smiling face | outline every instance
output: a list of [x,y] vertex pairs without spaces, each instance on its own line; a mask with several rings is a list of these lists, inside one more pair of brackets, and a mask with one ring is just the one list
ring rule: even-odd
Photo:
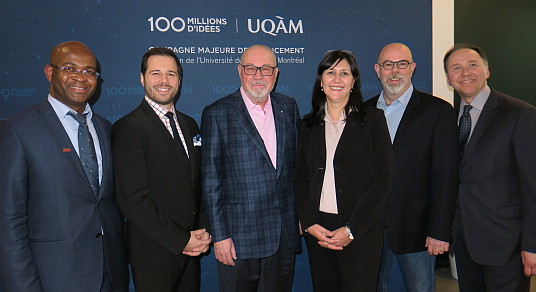
[[[411,79],[416,66],[416,65],[413,61],[412,55],[410,49],[405,45],[398,43],[393,43],[384,47],[380,53],[378,59],[378,64],[375,64],[375,70],[384,90],[384,96],[391,102],[392,102],[399,98],[411,85]],[[403,69],[398,68],[398,64],[395,64],[391,70],[387,70],[379,65],[388,61],[393,62],[403,61],[402,60],[413,62],[407,68]]]
[[169,110],[173,109],[174,99],[178,92],[180,83],[180,78],[176,61],[171,56],[151,55],[147,61],[147,69],[144,74],[140,74],[141,82],[145,89],[145,94],[149,99]]
[[[50,95],[77,112],[82,113],[88,101],[94,93],[97,86],[97,78],[91,75],[86,76],[81,73],[75,74],[47,65],[44,69],[46,77],[50,83]],[[78,42],[67,42],[59,45],[53,50],[50,59],[50,64],[59,67],[68,67],[80,70],[85,70],[96,71],[97,65],[96,59],[90,49],[82,43]]]
[[259,70],[256,71],[254,75],[246,75],[244,72],[244,68],[240,65],[252,65],[258,67],[268,66],[271,67],[276,67],[276,63],[275,56],[271,50],[268,47],[256,45],[247,49],[243,54],[241,58],[241,64],[238,65],[238,70],[242,88],[244,89],[250,99],[257,104],[263,104],[267,101],[267,97],[274,87],[278,72],[278,68],[276,68],[271,76],[263,76]]
[[351,90],[352,90],[355,80],[352,74],[349,63],[346,59],[341,59],[334,63],[336,64],[330,68],[326,69],[322,74],[321,81],[321,85],[324,91],[328,103],[340,103],[345,106],[348,102]]
[[446,62],[447,77],[447,81],[465,101],[469,105],[472,101],[484,88],[490,75],[488,67],[477,52],[471,49],[461,49],[451,54]]

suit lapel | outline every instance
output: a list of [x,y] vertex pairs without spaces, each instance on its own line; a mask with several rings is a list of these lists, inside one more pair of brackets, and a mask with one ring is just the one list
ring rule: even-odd
[[289,114],[286,114],[284,109],[280,103],[278,98],[273,94],[271,96],[272,107],[275,126],[276,130],[277,148],[276,167],[277,177],[279,177],[281,171],[283,160],[285,145],[287,137],[286,133],[288,132],[287,128],[290,123],[288,119]]
[[177,144],[162,121],[155,112],[145,100],[143,100],[140,107],[147,117],[155,129],[159,136],[161,136],[163,142],[176,159],[187,169],[190,169],[190,162],[186,156],[180,151]]
[[463,158],[461,163],[460,168],[463,167],[467,157],[470,157],[471,154],[475,149],[482,135],[486,130],[497,111],[499,100],[498,96],[492,91],[486,102],[473,131],[466,145]]
[[414,89],[413,93],[407,106],[402,116],[401,120],[397,129],[393,143],[393,154],[395,161],[399,151],[399,145],[402,145],[405,138],[405,133],[410,126],[413,119],[418,112],[420,103],[420,95],[417,90]]
[[[242,126],[243,130],[250,136],[252,142],[259,150],[268,161],[272,164],[271,160],[265,147],[264,143],[253,122],[250,116],[247,108],[242,99],[240,92],[237,92],[233,101],[235,106],[235,115],[238,121]],[[278,142],[278,150],[279,148],[279,134],[280,133],[276,132]],[[277,132],[277,121],[276,123],[276,130]],[[275,120],[275,113],[274,118]]]
[[105,192],[106,194],[106,188],[109,182],[107,181],[112,177],[111,160],[111,149],[110,134],[104,128],[101,122],[96,117],[94,113],[93,115],[92,121],[96,131],[99,142],[102,158],[102,177],[100,190],[97,199],[100,199]]
[[41,105],[38,112],[40,121],[45,131],[48,131],[55,140],[58,146],[58,150],[63,152],[65,156],[70,162],[75,170],[81,178],[81,180],[89,193],[95,198],[95,196],[77,153],[68,136],[62,124],[49,102],[46,99]]
[[190,173],[192,180],[192,184],[196,179],[195,177],[198,172],[197,166],[199,165],[199,160],[198,153],[193,144],[193,133],[191,133],[190,128],[185,118],[181,115],[177,115],[178,120],[188,151],[190,167]]

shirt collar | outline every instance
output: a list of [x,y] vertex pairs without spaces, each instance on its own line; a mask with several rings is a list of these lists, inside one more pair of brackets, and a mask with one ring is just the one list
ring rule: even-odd
[[[396,100],[393,103],[393,104],[398,101],[405,107],[407,106],[410,100],[414,89],[412,84],[410,84],[410,85],[406,91]],[[382,91],[378,100],[377,104],[378,108],[380,106],[387,107],[387,105],[385,102],[384,91]]]
[[[66,105],[61,102],[57,99],[49,94],[48,96],[48,100],[58,117],[62,118],[66,117],[68,112],[71,112],[76,113],[76,111],[75,111]],[[86,106],[83,112],[83,114],[87,114],[86,119],[90,120],[91,119],[93,114],[90,106],[89,103],[86,103]]]
[[[262,109],[260,106],[252,102],[250,98],[247,95],[247,94],[243,88],[244,87],[240,87],[240,89],[241,95],[248,110],[250,112],[256,107]],[[264,106],[264,112],[269,112],[267,111],[271,110],[271,99],[269,93],[268,96],[266,104]]]
[[[146,96],[145,95],[145,100],[149,105],[155,112],[160,119],[167,118],[165,115],[168,111],[167,109],[156,103]],[[173,107],[172,112],[175,116],[175,112]]]
[[[472,107],[477,109],[482,112],[484,106],[488,99],[491,92],[491,90],[487,84],[482,91],[475,97],[471,103]],[[464,101],[463,97],[461,100],[461,108],[463,108],[463,107],[468,104]]]

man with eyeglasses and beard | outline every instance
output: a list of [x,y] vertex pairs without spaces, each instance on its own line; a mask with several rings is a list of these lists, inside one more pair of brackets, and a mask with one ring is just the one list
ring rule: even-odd
[[392,191],[387,203],[389,226],[385,229],[384,246],[377,291],[388,291],[390,272],[394,257],[399,264],[407,291],[435,291],[435,256],[449,251],[449,243],[458,190],[457,151],[457,126],[454,110],[448,102],[415,89],[411,82],[412,75],[416,67],[411,51],[406,45],[399,43],[387,44],[380,52],[375,70],[383,88],[381,94],[367,101],[366,105],[383,109],[387,121],[393,147],[394,169]]
[[240,89],[208,106],[203,110],[201,130],[203,136],[202,159],[202,197],[209,219],[210,231],[212,235],[221,291],[290,291],[293,277],[295,254],[301,247],[294,198],[294,154],[297,146],[299,114],[295,99],[272,91],[279,73],[274,52],[264,45],[253,45],[245,51],[237,68],[241,83]]

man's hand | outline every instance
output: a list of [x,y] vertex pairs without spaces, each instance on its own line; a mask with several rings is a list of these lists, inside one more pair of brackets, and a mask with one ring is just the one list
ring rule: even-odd
[[226,265],[234,266],[234,260],[236,260],[237,259],[234,244],[231,238],[227,238],[227,239],[220,241],[214,243],[214,246],[215,256],[217,260]]
[[207,233],[205,228],[201,229],[190,231],[191,235],[187,245],[184,249],[182,253],[189,256],[197,256],[205,252],[209,249],[209,245],[211,241],[211,237],[209,233]]
[[529,277],[532,276],[536,276],[536,253],[533,253],[525,251],[521,251],[522,260],[524,267],[524,272],[525,276]]
[[314,224],[306,229],[306,231],[317,239],[318,239],[318,244],[323,247],[332,249],[337,250],[342,250],[342,246],[338,246],[339,242],[338,240],[335,240],[331,238],[334,234],[330,231],[326,229],[318,224]]
[[447,242],[439,240],[429,237],[427,237],[425,247],[429,248],[428,249],[428,254],[431,255],[437,255],[442,254],[449,251],[449,242]]

